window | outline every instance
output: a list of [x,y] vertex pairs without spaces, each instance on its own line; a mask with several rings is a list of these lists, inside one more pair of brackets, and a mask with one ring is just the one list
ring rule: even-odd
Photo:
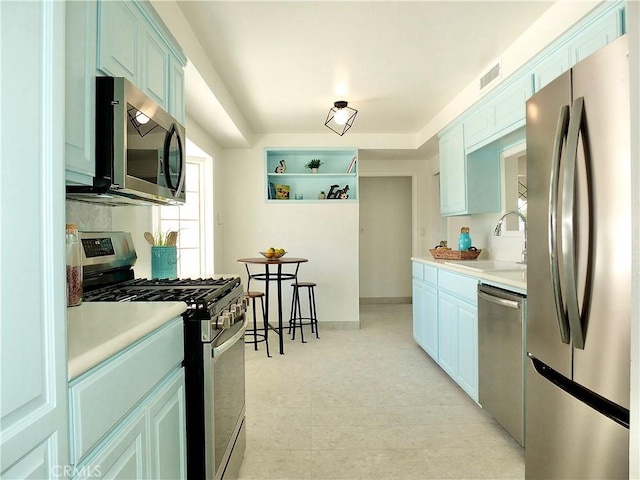
[[206,186],[212,184],[212,158],[205,155],[199,156],[190,156],[193,145],[188,140],[187,145],[186,178],[185,191],[186,200],[184,205],[178,206],[166,206],[158,207],[155,224],[158,232],[178,231],[177,250],[178,261],[177,270],[178,276],[182,278],[194,278],[208,276],[213,270],[212,261],[213,249],[207,247],[214,237],[208,230],[209,224],[207,219],[212,217],[207,214],[211,209],[206,193],[212,190]]

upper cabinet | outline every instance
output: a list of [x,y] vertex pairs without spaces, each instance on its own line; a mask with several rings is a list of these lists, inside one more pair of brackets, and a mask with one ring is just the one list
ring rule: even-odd
[[176,74],[176,69],[182,70],[186,62],[186,58],[173,38],[153,9],[147,2],[129,1],[103,1],[98,5],[97,69],[104,74],[125,77],[135,84],[147,95],[180,121],[184,122],[184,74]]
[[464,125],[458,124],[443,132],[440,137],[440,185],[441,215],[446,216],[499,212],[501,196],[500,189],[500,157],[495,148],[484,148],[468,154],[465,152]]
[[624,17],[625,1],[604,3],[529,62],[475,104],[459,118],[440,132],[440,166],[441,212],[443,216],[498,212],[501,208],[500,179],[499,167],[501,150],[513,144],[524,141],[524,126],[526,122],[526,102],[529,97],[577,63],[625,33]]
[[94,137],[95,95],[96,36],[97,1],[83,1],[81,2],[65,2],[65,105],[65,155],[67,182],[86,183],[95,175]]
[[[343,201],[352,202],[358,200],[357,149],[323,148],[299,149],[265,148],[266,187],[265,196],[268,201],[280,202],[288,200],[316,201]],[[315,171],[307,167],[312,160],[320,161],[320,166]]]
[[95,174],[94,138],[95,118],[95,76],[107,75],[127,78],[180,122],[184,123],[185,113],[184,90],[184,69],[186,58],[177,43],[148,2],[144,1],[101,1],[90,0],[81,2],[65,2],[66,27],[65,54],[65,68],[66,72],[65,95],[66,116],[65,120],[66,178],[67,184],[90,184]]

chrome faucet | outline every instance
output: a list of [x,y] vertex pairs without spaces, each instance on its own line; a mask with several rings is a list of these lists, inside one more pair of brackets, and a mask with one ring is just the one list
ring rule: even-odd
[[521,255],[521,261],[517,263],[527,264],[527,219],[522,213],[518,211],[512,210],[513,211],[508,211],[501,216],[494,230],[494,236],[500,236],[504,219],[510,214],[518,215],[522,219],[524,223],[524,240],[523,247]]

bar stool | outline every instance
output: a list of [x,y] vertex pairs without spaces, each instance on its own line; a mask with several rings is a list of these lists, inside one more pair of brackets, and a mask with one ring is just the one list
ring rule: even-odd
[[[291,284],[293,290],[291,312],[289,324],[289,334],[293,332],[292,339],[295,339],[295,331],[297,326],[300,326],[301,341],[305,344],[303,329],[303,325],[311,325],[311,333],[315,333],[317,339],[319,338],[318,331],[318,324],[315,297],[315,288],[317,284],[313,282],[295,282]],[[300,289],[306,288],[308,296],[309,316],[304,318],[302,315],[300,297]]]
[[[269,328],[264,305],[264,298],[265,294],[262,292],[252,291],[248,291],[244,293],[245,298],[250,299],[252,304],[253,328],[245,330],[245,336],[253,337],[253,339],[245,342],[247,344],[254,343],[254,350],[258,351],[258,343],[265,341],[267,357],[271,357],[269,352],[268,333],[268,326]],[[264,328],[262,333],[259,332],[257,327],[256,312],[256,299],[259,298],[262,311],[263,323]]]

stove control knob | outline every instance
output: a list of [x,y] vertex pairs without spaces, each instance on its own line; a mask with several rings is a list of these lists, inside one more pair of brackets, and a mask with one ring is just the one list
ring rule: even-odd
[[234,313],[237,317],[238,316],[242,315],[245,310],[244,306],[241,304],[237,304],[235,305],[234,306]]
[[228,329],[231,327],[232,319],[230,315],[231,314],[224,314],[220,316],[220,319],[222,324],[222,328],[224,329]]

